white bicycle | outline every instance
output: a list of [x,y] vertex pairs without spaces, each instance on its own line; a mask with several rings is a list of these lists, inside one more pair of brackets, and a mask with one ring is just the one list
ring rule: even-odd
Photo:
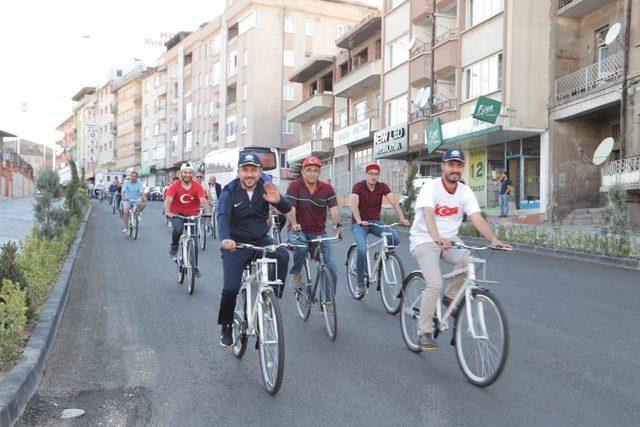
[[[443,311],[443,304],[436,305],[434,338],[449,328],[451,318],[453,318],[453,334],[450,344],[455,346],[458,363],[466,379],[477,387],[486,387],[496,381],[504,369],[509,350],[509,330],[507,320],[501,305],[493,294],[481,286],[499,283],[486,280],[485,259],[470,257],[469,265],[442,276],[443,282],[457,275],[466,273],[466,277],[460,289],[448,308]],[[426,285],[422,271],[413,271],[406,279],[403,286],[401,306],[401,332],[406,345],[412,352],[423,352],[423,347],[418,344],[418,325],[422,295]],[[502,250],[491,246],[478,247],[452,242],[453,247],[478,251],[490,249]],[[482,269],[482,279],[476,278],[476,271]]]
[[236,302],[232,327],[233,353],[236,358],[242,358],[246,350],[248,337],[256,336],[259,353],[261,371],[264,385],[268,393],[275,395],[281,387],[285,360],[284,333],[281,313],[273,286],[283,286],[282,282],[277,279],[277,260],[266,257],[267,252],[275,252],[280,246],[289,246],[288,242],[260,247],[249,244],[238,244],[236,248],[249,248],[258,251],[252,261],[246,265],[243,271],[242,284]]

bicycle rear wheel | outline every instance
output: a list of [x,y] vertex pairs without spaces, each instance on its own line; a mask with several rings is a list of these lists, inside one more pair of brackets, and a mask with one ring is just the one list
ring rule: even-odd
[[246,350],[247,345],[246,324],[246,290],[242,290],[238,295],[236,300],[236,304],[234,312],[234,321],[232,325],[232,334],[233,344],[232,348],[234,356],[239,359],[242,358]]
[[402,335],[406,346],[412,351],[418,353],[423,351],[422,346],[418,345],[418,325],[420,310],[420,304],[423,290],[426,286],[426,283],[421,272],[412,272],[406,279],[403,285],[403,291],[401,295],[400,310],[401,315],[400,319]]
[[323,311],[323,316],[326,330],[331,340],[335,340],[337,333],[337,314],[334,288],[332,279],[328,266],[323,266],[320,271],[320,281],[319,285],[322,293],[320,301]]
[[203,252],[206,248],[206,239],[207,235],[206,230],[206,223],[204,219],[200,218],[198,224],[198,239],[200,246],[200,247]]
[[211,221],[211,235],[213,239],[216,239],[216,223],[215,212],[212,216]]
[[132,236],[134,240],[136,240],[138,235],[138,224],[137,211],[134,216],[132,218]]
[[196,265],[195,260],[195,243],[192,238],[187,241],[187,254],[188,258],[186,263],[186,268],[188,291],[189,295],[193,294],[195,287],[195,274],[194,270]]
[[185,275],[185,269],[183,265],[182,258],[183,249],[182,248],[182,244],[180,244],[178,250],[177,255],[175,260],[176,264],[177,272],[177,279],[179,284],[183,284],[184,283]]
[[400,308],[401,295],[402,291],[402,282],[404,278],[404,271],[403,266],[399,258],[393,253],[388,253],[384,262],[380,264],[378,275],[378,281],[380,289],[380,293],[383,305],[386,311],[391,314],[397,314]]
[[303,265],[302,279],[304,283],[302,288],[294,293],[294,297],[296,301],[296,306],[298,314],[301,319],[306,321],[310,315],[311,307],[310,292],[311,284],[307,281],[310,276],[309,272],[307,268],[307,264],[306,261]]
[[349,289],[351,294],[353,298],[357,300],[361,300],[364,296],[357,293],[357,275],[356,271],[357,253],[357,246],[354,244],[352,244],[348,251],[346,263],[347,267],[347,276]]
[[[497,380],[503,370],[506,363],[509,347],[509,333],[508,324],[502,308],[496,297],[487,290],[479,289],[472,291],[472,301],[465,300],[460,305],[455,324],[455,342],[457,359],[465,378],[474,385],[480,387],[487,387]],[[466,305],[470,303],[472,319],[469,319]],[[469,329],[472,324],[476,335],[475,338]]]
[[272,291],[267,291],[262,293],[262,302],[259,306],[259,352],[260,364],[264,386],[268,393],[275,395],[279,390],[282,383],[285,359],[284,335],[281,315],[277,299]]

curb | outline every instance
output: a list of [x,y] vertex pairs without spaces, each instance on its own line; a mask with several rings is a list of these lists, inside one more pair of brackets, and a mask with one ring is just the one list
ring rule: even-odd
[[63,315],[69,291],[73,269],[84,235],[88,219],[92,209],[90,205],[82,221],[75,240],[61,269],[57,280],[51,292],[41,313],[36,326],[25,348],[19,361],[0,383],[0,426],[7,426],[15,424],[26,407],[27,403],[37,390],[43,374],[48,354],[53,344],[60,321]]

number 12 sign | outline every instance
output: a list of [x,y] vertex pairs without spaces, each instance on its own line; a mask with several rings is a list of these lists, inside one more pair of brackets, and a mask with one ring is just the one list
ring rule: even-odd
[[486,148],[483,147],[479,148],[470,149],[469,156],[469,180],[468,184],[475,194],[478,200],[480,207],[482,208],[486,207],[486,193],[487,177],[486,173],[487,157]]

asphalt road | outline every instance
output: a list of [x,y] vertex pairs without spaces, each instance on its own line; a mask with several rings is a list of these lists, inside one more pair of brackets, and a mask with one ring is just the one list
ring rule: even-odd
[[[640,414],[640,273],[593,264],[522,253],[495,253],[489,261],[488,278],[502,282],[492,288],[505,308],[511,328],[511,354],[502,377],[488,389],[478,389],[464,380],[446,334],[438,351],[415,354],[406,349],[401,337],[398,317],[386,314],[376,291],[360,302],[353,300],[346,288],[344,258],[351,239],[349,233],[337,247],[339,269],[338,300],[339,331],[335,343],[326,338],[319,312],[314,311],[307,323],[297,319],[290,291],[282,300],[286,341],[286,366],[282,390],[273,398],[262,387],[257,353],[251,342],[245,358],[239,361],[219,345],[219,328],[216,324],[222,274],[217,241],[200,257],[202,276],[192,297],[175,281],[174,266],[167,255],[170,234],[160,214],[160,204],[152,202],[145,212],[138,240],[134,241],[120,234],[121,225],[105,204],[95,204],[74,275],[69,301],[41,386],[24,413],[19,425],[160,425],[164,426],[245,425],[594,425],[635,425]],[[85,409],[85,417],[61,424],[59,417],[64,408]],[[416,267],[405,240],[400,252],[407,272]]]

